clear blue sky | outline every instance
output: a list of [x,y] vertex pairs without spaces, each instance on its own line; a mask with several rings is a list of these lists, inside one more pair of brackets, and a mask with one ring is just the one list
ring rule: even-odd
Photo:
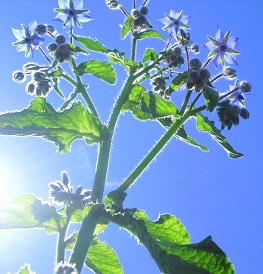
[[[238,274],[263,274],[263,162],[262,158],[263,148],[261,137],[263,128],[261,110],[263,97],[261,84],[262,76],[262,20],[263,2],[259,0],[208,1],[182,0],[151,0],[149,4],[149,20],[157,30],[161,31],[162,23],[156,20],[163,18],[165,12],[183,10],[185,15],[191,15],[189,23],[193,40],[200,45],[207,43],[207,35],[214,36],[218,27],[225,33],[231,29],[232,35],[240,37],[237,49],[241,53],[237,58],[238,63],[237,72],[240,80],[248,80],[252,85],[252,95],[245,101],[251,115],[249,120],[242,120],[239,126],[223,132],[235,149],[243,153],[245,157],[233,160],[207,135],[197,132],[192,120],[187,127],[188,132],[200,142],[210,148],[210,152],[206,153],[173,139],[145,173],[129,191],[125,203],[125,207],[135,207],[145,210],[152,220],[156,219],[159,213],[171,213],[180,219],[190,233],[192,243],[197,242],[210,235],[230,258]],[[37,196],[47,199],[48,183],[59,179],[61,170],[67,170],[74,186],[81,184],[91,189],[94,175],[96,147],[88,147],[81,141],[74,142],[70,153],[63,155],[56,154],[56,148],[49,143],[37,138],[10,138],[0,136],[0,197],[2,201],[20,194],[32,192]],[[33,58],[25,59],[23,53],[15,51],[11,44],[16,40],[12,33],[11,28],[19,29],[21,23],[27,25],[36,19],[38,23],[51,23],[62,32],[61,24],[52,20],[56,15],[53,9],[58,7],[56,0],[10,0],[1,2],[0,11],[1,40],[0,47],[0,112],[25,108],[32,98],[24,92],[24,84],[18,85],[12,81],[11,75],[14,70],[19,69],[27,61],[46,62],[37,50]],[[115,137],[107,183],[107,191],[114,189],[165,131],[155,122],[138,122],[128,113],[121,116]],[[0,251],[0,273],[15,272],[26,262],[31,263],[32,269],[39,274],[52,273],[55,254],[56,239],[54,235],[48,236],[41,230],[29,231],[0,231],[0,242],[2,247]],[[109,10],[103,1],[84,1],[85,8],[90,9],[90,15],[94,20],[83,25],[83,29],[75,29],[76,33],[95,37],[109,48],[117,48],[121,51],[129,51],[130,38],[121,42],[119,25],[124,21],[121,12]],[[147,250],[129,235],[112,224],[100,237],[107,242],[115,249],[124,268],[125,274],[159,273]],[[122,84],[125,73],[118,69],[121,76],[116,86],[109,86],[91,77],[84,78],[90,85],[91,96],[103,120],[106,121],[113,102]],[[139,43],[139,55],[144,52],[145,47],[155,47],[161,51],[165,44],[160,40],[153,39]],[[54,93],[47,98],[57,108],[61,103],[60,98]],[[121,2],[129,11],[132,6],[132,0]],[[218,81],[217,86],[218,90],[225,91],[228,83],[221,85]],[[203,61],[208,51],[201,46],[201,57]],[[175,93],[172,98],[175,104],[181,104]],[[139,6],[144,1],[137,1]],[[72,90],[65,90],[66,95]],[[86,270],[82,273],[91,273]],[[216,113],[213,118],[217,120]]]

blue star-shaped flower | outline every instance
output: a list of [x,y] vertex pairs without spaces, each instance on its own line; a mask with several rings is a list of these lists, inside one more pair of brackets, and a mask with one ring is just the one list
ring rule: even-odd
[[173,35],[176,35],[181,28],[189,28],[187,25],[189,16],[185,15],[184,16],[182,11],[179,13],[172,10],[171,9],[170,14],[171,15],[165,14],[166,16],[165,18],[158,20],[161,22],[165,25],[167,26],[163,27],[164,30],[168,29],[168,33],[169,37]]
[[39,45],[45,40],[36,34],[36,29],[38,25],[36,21],[34,21],[27,26],[29,27],[25,27],[23,24],[21,25],[23,29],[21,30],[12,29],[14,36],[19,40],[11,44],[17,47],[16,51],[25,51],[25,56],[27,57],[31,54],[33,57],[33,49],[37,47]]
[[223,66],[226,62],[230,64],[235,64],[237,65],[235,54],[239,54],[239,52],[235,50],[236,46],[237,46],[238,38],[233,36],[229,37],[230,33],[230,31],[228,31],[225,36],[219,28],[214,38],[208,36],[209,42],[207,42],[204,46],[208,48],[210,52],[208,56],[208,58],[213,58],[214,60],[215,67],[217,68],[218,64],[222,63]]
[[88,10],[82,9],[83,5],[83,0],[58,0],[59,9],[55,9],[56,12],[58,12],[57,17],[56,15],[55,20],[57,20],[61,22],[63,22],[63,27],[69,26],[71,30],[77,25],[81,28],[82,27],[80,23],[81,22],[87,22],[93,19],[87,14]]

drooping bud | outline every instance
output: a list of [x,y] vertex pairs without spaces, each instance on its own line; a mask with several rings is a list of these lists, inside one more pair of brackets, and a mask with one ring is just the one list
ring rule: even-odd
[[41,72],[35,72],[33,75],[33,79],[36,81],[40,81],[44,79],[45,79],[45,74]]
[[61,174],[61,182],[65,185],[67,186],[69,183],[69,179],[68,175],[66,171],[63,171]]
[[58,35],[56,38],[56,42],[59,44],[65,43],[66,39],[64,35]]
[[143,15],[147,15],[148,13],[148,8],[144,6],[140,8],[140,13]]
[[58,46],[58,44],[56,43],[52,43],[48,46],[48,50],[51,52],[53,52],[57,50]]
[[201,68],[201,61],[199,59],[195,58],[190,61],[190,66],[193,70],[197,70]]
[[26,89],[27,93],[32,94],[35,92],[35,87],[34,83],[30,82],[29,82],[26,87]]
[[231,80],[235,78],[236,76],[236,70],[229,67],[224,67],[222,73],[224,78]]
[[140,12],[138,10],[134,9],[131,11],[132,18],[133,17],[135,19],[139,18],[140,16]]
[[208,80],[210,76],[210,72],[206,69],[200,69],[200,70],[199,74],[201,79],[204,81]]
[[15,71],[12,76],[12,79],[18,83],[21,83],[25,81],[26,77],[26,76],[23,71]]
[[191,51],[195,54],[199,53],[199,46],[195,44],[192,44],[190,48]]
[[251,90],[251,85],[246,81],[242,81],[240,84],[240,88],[242,92],[250,92]]
[[250,116],[249,111],[245,108],[241,108],[240,112],[240,116],[244,119],[248,119]]
[[47,27],[47,31],[51,33],[54,33],[55,32],[55,28],[51,25],[48,25]]
[[39,35],[42,35],[46,33],[47,29],[45,25],[41,24],[39,25],[38,25],[36,29],[36,33]]

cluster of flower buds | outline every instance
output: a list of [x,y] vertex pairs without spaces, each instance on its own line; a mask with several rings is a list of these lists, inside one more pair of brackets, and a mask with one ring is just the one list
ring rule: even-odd
[[218,104],[219,108],[217,110],[218,116],[221,123],[221,129],[224,129],[224,127],[228,127],[229,131],[231,129],[232,125],[238,125],[239,123],[239,116],[243,118],[243,119],[247,119],[249,118],[249,114],[248,110],[244,107],[240,108],[238,105],[232,104],[231,105],[230,100],[226,100]]
[[119,1],[113,0],[105,0],[106,5],[111,9],[118,9],[120,4]]
[[47,96],[47,95],[52,88],[51,80],[47,77],[45,73],[39,71],[32,73],[32,77],[33,79],[27,84],[26,89],[27,92],[32,95],[35,94],[38,96],[43,96],[43,97]]
[[184,65],[184,59],[181,54],[181,48],[177,47],[171,51],[168,52],[164,54],[164,61],[168,66],[170,68],[174,68],[178,66],[180,67],[183,63]]
[[54,271],[55,274],[78,274],[78,272],[76,268],[75,269],[75,264],[71,264],[66,262],[62,262],[62,260],[56,267]]
[[153,90],[159,94],[163,99],[167,100],[171,97],[167,94],[168,87],[166,82],[166,78],[162,76],[156,76],[151,82],[152,87],[153,85]]
[[65,36],[61,35],[58,35],[55,40],[55,42],[50,44],[48,47],[48,49],[50,53],[57,61],[61,63],[65,61],[69,61],[70,60],[72,56],[72,52],[70,48],[66,42],[65,44],[66,39]]
[[90,201],[91,191],[86,189],[83,190],[81,186],[79,186],[76,190],[74,194],[73,192],[74,188],[70,185],[70,181],[68,176],[66,172],[62,172],[61,178],[61,182],[59,181],[54,182],[49,184],[50,191],[49,192],[50,197],[53,202],[58,204],[60,205],[66,203],[70,205],[77,203],[86,204]]
[[134,30],[136,30],[140,29],[141,30],[146,29],[148,22],[145,16],[148,14],[148,8],[144,6],[139,9],[134,9],[131,11],[132,19],[133,17],[132,26]]
[[49,25],[39,24],[38,26],[37,24],[36,31],[35,29],[37,35],[43,35],[47,33],[51,33],[51,34],[55,32],[55,30],[53,26]]
[[210,77],[210,73],[207,69],[203,68],[201,68],[201,63],[199,59],[195,58],[190,61],[190,69],[188,73],[188,80],[186,85],[188,90],[194,89],[198,92],[202,91],[203,88],[205,83],[209,78]]
[[185,32],[183,29],[180,29],[180,34],[182,35],[177,35],[176,38],[178,42],[178,44],[184,47],[186,47],[192,52],[195,54],[198,54],[199,52],[199,46],[193,42],[190,38],[190,33]]

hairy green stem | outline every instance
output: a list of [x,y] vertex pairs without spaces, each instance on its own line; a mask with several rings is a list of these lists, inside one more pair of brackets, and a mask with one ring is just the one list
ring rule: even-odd
[[133,76],[129,76],[114,106],[110,117],[108,123],[108,129],[110,133],[109,137],[105,140],[99,144],[99,150],[95,176],[91,199],[94,202],[101,202],[103,195],[105,184],[108,167],[110,151],[111,147],[112,139],[114,131],[121,109],[123,105],[126,101],[131,88],[131,86],[134,80]]
[[[77,82],[77,86],[76,88],[78,89],[78,93],[80,93],[85,101],[89,109],[93,115],[94,116],[98,118],[99,117],[95,107],[87,92],[85,86],[82,82],[80,76],[75,73],[76,78]],[[73,69],[74,72],[76,69],[76,64],[74,59],[72,57],[70,62]]]
[[62,261],[62,263],[65,259],[65,237],[67,228],[67,224],[66,226],[60,229],[58,234],[57,249],[57,255],[56,262],[57,264]]
[[91,209],[88,215],[84,219],[77,238],[74,248],[69,261],[72,264],[76,264],[76,267],[79,273],[80,273],[86,257],[88,250],[89,247],[93,238],[94,231],[98,222],[101,217],[103,209],[104,209],[103,205],[94,205]]
[[128,189],[143,172],[147,167],[160,152],[172,137],[179,128],[188,120],[192,113],[188,112],[186,114],[179,119],[174,122],[173,124],[161,138],[152,149],[146,156],[137,166],[118,188],[119,190],[123,190],[124,191]]
[[131,60],[134,61],[135,61],[136,56],[136,52],[137,38],[137,31],[133,31],[132,42],[132,49]]
[[188,90],[186,96],[182,107],[180,111],[180,114],[183,115],[184,113],[190,98],[192,93],[192,90]]

